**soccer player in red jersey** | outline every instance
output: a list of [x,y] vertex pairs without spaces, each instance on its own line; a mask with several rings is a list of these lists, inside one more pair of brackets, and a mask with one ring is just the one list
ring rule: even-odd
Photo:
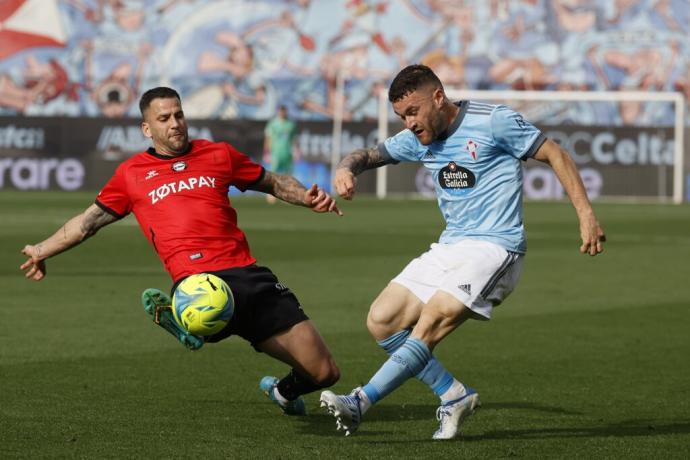
[[225,328],[217,334],[201,338],[190,334],[175,323],[169,310],[170,297],[156,289],[147,289],[142,296],[145,309],[155,322],[177,337],[188,348],[197,349],[207,342],[216,342],[232,335],[240,335],[256,349],[292,366],[290,373],[281,380],[271,376],[262,378],[260,388],[288,415],[302,415],[305,411],[301,395],[330,386],[339,379],[339,371],[325,343],[301,307],[295,295],[267,268],[256,265],[244,234],[237,226],[237,216],[228,199],[228,189],[232,185],[243,191],[250,189],[271,194],[289,203],[307,207],[318,213],[332,212],[342,215],[333,198],[314,184],[308,190],[292,176],[276,174],[266,170],[226,143],[203,140],[190,140],[179,94],[171,88],[159,87],[143,93],[140,102],[143,134],[152,140],[153,147],[124,161],[98,195],[95,202],[82,213],[72,218],[54,234],[40,243],[25,246],[22,252],[29,258],[20,266],[27,278],[39,281],[47,274],[45,260],[77,245],[104,227],[133,212],[142,231],[157,253],[176,286],[188,275],[200,273],[211,273],[223,279],[232,290],[235,303],[233,317]]

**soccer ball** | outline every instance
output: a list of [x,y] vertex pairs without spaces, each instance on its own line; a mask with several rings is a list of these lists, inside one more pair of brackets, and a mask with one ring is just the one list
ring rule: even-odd
[[231,319],[234,311],[234,300],[231,290],[223,280],[212,274],[201,273],[189,276],[180,283],[175,290],[172,301],[172,310],[175,321],[186,330],[194,335],[209,336],[221,331]]

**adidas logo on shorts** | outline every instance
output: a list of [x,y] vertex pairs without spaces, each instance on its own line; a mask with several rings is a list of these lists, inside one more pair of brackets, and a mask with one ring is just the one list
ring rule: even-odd
[[461,284],[457,286],[459,287],[458,288],[466,293],[466,294],[471,295],[471,284]]

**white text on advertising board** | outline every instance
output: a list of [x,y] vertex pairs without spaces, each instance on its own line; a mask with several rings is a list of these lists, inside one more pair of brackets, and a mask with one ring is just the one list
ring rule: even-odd
[[641,165],[673,165],[674,149],[674,141],[663,136],[644,131],[632,133],[625,137],[615,132],[602,132],[595,134],[591,132],[578,130],[567,132],[556,130],[546,130],[545,135],[559,144],[570,153],[575,162],[579,164],[586,164],[592,162],[600,164]]
[[85,168],[79,160],[74,158],[0,158],[0,188],[11,187],[21,190],[48,190],[54,182],[58,189],[70,191],[76,190],[82,187],[85,174]]
[[28,150],[32,149],[39,150],[45,147],[45,131],[41,128],[33,128],[17,127],[13,125],[8,125],[0,127],[0,148],[5,149],[15,149]]

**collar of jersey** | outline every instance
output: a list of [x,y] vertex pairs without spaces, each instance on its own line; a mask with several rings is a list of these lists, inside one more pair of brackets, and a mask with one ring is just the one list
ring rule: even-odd
[[155,157],[159,159],[168,160],[175,160],[187,155],[191,152],[192,148],[192,141],[190,141],[188,148],[185,152],[179,155],[173,156],[159,154],[154,147],[149,147],[146,151],[146,153]]
[[456,117],[446,130],[439,134],[436,140],[444,140],[448,138],[455,133],[461,124],[464,118],[469,102],[470,101],[455,101],[454,104],[459,107],[459,111]]

